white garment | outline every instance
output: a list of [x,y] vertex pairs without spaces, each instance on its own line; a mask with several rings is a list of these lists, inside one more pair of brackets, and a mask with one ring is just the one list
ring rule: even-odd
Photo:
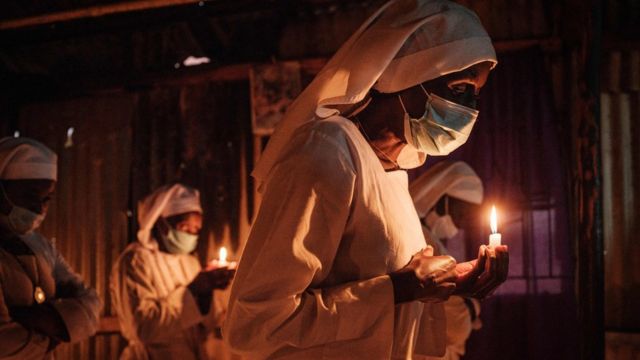
[[[18,255],[18,259],[24,264],[21,266],[15,256],[0,247],[0,359],[35,359],[52,358],[51,354],[46,353],[50,338],[25,328],[12,320],[9,314],[9,307],[34,305],[34,285],[31,279],[36,277],[32,274],[38,274],[38,280],[48,299],[53,299],[52,303],[63,320],[72,342],[82,341],[96,333],[99,323],[99,315],[101,304],[95,290],[85,287],[79,275],[75,273],[47,239],[37,232],[21,237],[35,255]],[[65,298],[57,297],[56,291],[60,292],[64,287]],[[25,267],[30,274],[25,273]]]
[[466,163],[462,161],[453,162],[447,161],[442,161],[429,168],[429,169],[410,184],[410,192],[417,210],[418,214],[421,218],[426,216],[431,211],[442,196],[447,195],[463,201],[475,204],[482,204],[484,192],[482,181],[473,169]]
[[[444,304],[447,321],[446,331],[447,341],[447,349],[444,360],[457,360],[466,353],[466,342],[472,332],[473,326],[470,311],[465,303],[463,298],[458,296],[451,296]],[[479,302],[475,299],[471,299],[476,309],[479,309]],[[479,311],[475,312],[478,316]]]
[[121,355],[121,359],[172,359],[185,360],[206,358],[204,344],[210,331],[221,322],[220,304],[213,304],[208,315],[201,314],[195,299],[186,287],[202,269],[198,261],[193,255],[175,255],[146,247],[137,242],[129,245],[122,254],[112,269],[111,280],[111,290],[113,305],[118,317],[122,334],[130,342]]
[[338,106],[356,104],[363,100],[373,86],[381,92],[395,92],[438,77],[455,72],[487,60],[495,65],[497,61],[491,41],[476,15],[467,8],[448,0],[390,0],[369,18],[361,26],[340,48],[313,80],[290,106],[270,140],[253,173],[260,189],[296,129],[304,124],[339,114]]
[[[444,309],[446,320],[446,351],[444,356],[440,357],[429,357],[424,360],[459,360],[466,352],[466,342],[470,335],[473,329],[479,329],[481,323],[479,318],[480,310],[480,302],[476,299],[470,299],[475,311],[476,318],[472,319],[470,311],[462,297],[458,296],[451,296],[448,300],[444,302]],[[428,244],[434,247],[436,255],[448,255],[449,253],[447,249],[438,238],[433,236],[424,225],[422,229]],[[461,259],[455,259],[461,261]]]
[[298,129],[266,182],[261,208],[252,229],[235,277],[223,337],[233,350],[249,358],[326,359],[417,359],[424,355],[440,355],[444,353],[444,322],[442,306],[426,305],[418,301],[394,306],[393,288],[388,274],[405,266],[414,254],[426,247],[419,221],[408,192],[407,174],[403,171],[385,172],[374,152],[353,123],[337,116],[308,124]]

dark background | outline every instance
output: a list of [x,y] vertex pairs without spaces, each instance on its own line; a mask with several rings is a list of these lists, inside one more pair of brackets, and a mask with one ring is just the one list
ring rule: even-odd
[[[197,253],[202,261],[214,257],[219,246],[226,245],[237,258],[258,202],[249,174],[265,140],[252,136],[248,71],[251,65],[290,60],[301,61],[305,81],[309,81],[326,60],[383,0],[156,1],[152,8],[140,1],[4,1],[0,5],[0,136],[18,133],[43,141],[59,154],[60,178],[56,198],[43,230],[86,281],[96,287],[105,304],[101,333],[87,342],[57,349],[58,358],[116,358],[122,345],[109,303],[108,278],[111,265],[135,233],[135,203],[160,184],[179,180],[202,189],[205,225]],[[639,347],[640,315],[636,309],[640,293],[639,246],[637,242],[640,190],[640,5],[635,1],[604,1],[480,0],[460,2],[476,10],[494,41],[500,62],[481,95],[479,122],[469,142],[451,156],[471,163],[485,183],[487,202],[497,203],[505,217],[503,236],[511,251],[510,280],[482,306],[484,327],[470,337],[466,359],[546,359],[603,358],[606,344],[607,358],[632,358]],[[181,66],[186,56],[208,56],[212,63],[192,68]],[[486,224],[479,224],[469,245],[472,250],[487,238]],[[72,146],[66,146],[68,129],[73,127]]]

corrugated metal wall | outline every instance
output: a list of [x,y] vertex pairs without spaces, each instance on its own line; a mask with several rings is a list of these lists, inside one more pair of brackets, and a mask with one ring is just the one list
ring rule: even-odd
[[[251,164],[251,144],[248,87],[246,82],[220,83],[203,82],[198,84],[159,87],[134,92],[28,105],[21,110],[18,126],[21,135],[36,138],[47,144],[59,154],[59,179],[55,198],[41,232],[56,242],[57,247],[72,266],[91,286],[95,287],[104,303],[102,333],[89,340],[73,346],[63,345],[56,350],[58,359],[116,359],[124,343],[116,330],[108,289],[109,275],[113,263],[135,233],[135,203],[156,187],[169,182],[180,181],[201,189],[205,219],[197,254],[202,261],[215,257],[218,248],[223,245],[229,247],[233,258],[247,234],[251,209],[245,205],[251,201],[246,164]],[[67,132],[73,127],[72,146],[67,141]],[[224,359],[228,353],[218,351]]]
[[[86,282],[97,289],[99,296],[105,303],[104,313],[109,314],[108,278],[111,265],[128,241],[129,170],[131,160],[131,125],[135,112],[135,98],[130,95],[86,99],[78,99],[60,102],[33,104],[22,110],[19,127],[22,135],[38,138],[54,149],[59,154],[59,180],[55,197],[47,219],[43,225],[42,232],[55,242],[56,246],[76,271],[81,274]],[[56,351],[60,359],[86,359],[115,358],[119,347],[119,336],[103,336],[72,346],[62,346]],[[67,132],[72,126],[74,130],[73,145],[67,143]]]
[[[637,303],[640,298],[640,268],[637,263],[640,256],[640,243],[637,238],[640,231],[640,162],[640,50],[634,51],[611,51],[605,57],[605,64],[603,72],[603,91],[601,95],[602,153],[603,177],[603,192],[606,278],[605,285],[605,319],[607,331],[607,359],[640,359],[640,313],[637,309]],[[620,332],[636,332],[635,336],[631,334],[620,336]]]

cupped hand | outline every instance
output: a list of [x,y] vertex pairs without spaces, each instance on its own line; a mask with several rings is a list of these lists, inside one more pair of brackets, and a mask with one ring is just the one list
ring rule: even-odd
[[226,289],[235,275],[235,269],[230,269],[225,267],[208,270],[204,270],[199,273],[189,285],[189,289],[195,294],[200,295],[209,294],[216,289]]
[[457,279],[455,280],[456,286],[454,293],[456,295],[481,299],[485,298],[494,292],[499,285],[506,281],[508,275],[509,261],[508,247],[505,245],[490,247],[482,245],[479,250],[478,258],[472,261],[458,264],[456,267]]
[[450,256],[433,256],[433,249],[429,246],[426,250],[419,252],[413,256],[410,262],[403,268],[395,272],[390,274],[391,279],[394,287],[394,298],[396,303],[400,303],[410,301],[417,300],[425,302],[439,302],[447,300],[455,289],[455,282],[457,275],[455,269],[456,263],[455,259]]

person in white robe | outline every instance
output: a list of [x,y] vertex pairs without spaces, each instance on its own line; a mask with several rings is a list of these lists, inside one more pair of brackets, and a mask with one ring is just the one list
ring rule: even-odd
[[[434,247],[434,253],[452,255],[458,262],[467,261],[465,238],[466,230],[457,228],[460,223],[467,224],[471,221],[470,216],[477,215],[474,206],[482,204],[484,192],[482,182],[476,173],[467,163],[460,161],[455,162],[443,161],[431,167],[427,171],[411,182],[409,189],[419,217],[421,218],[427,243]],[[466,352],[465,344],[472,331],[481,328],[479,316],[481,308],[477,299],[453,295],[444,304],[446,319],[446,354],[442,357],[437,357],[433,359],[452,360],[460,359]]]
[[113,305],[117,315],[122,333],[129,343],[121,354],[120,359],[173,359],[186,360],[207,358],[206,341],[221,325],[226,309],[222,301],[214,296],[214,290],[227,288],[235,270],[224,267],[203,270],[198,260],[191,254],[197,246],[197,240],[202,224],[202,212],[199,191],[181,184],[162,186],[139,203],[138,209],[139,229],[136,241],[128,245],[112,268],[110,285]]
[[81,277],[75,273],[51,242],[36,230],[45,218],[57,180],[57,155],[44,145],[32,139],[7,137],[0,140],[0,359],[52,359],[55,347],[62,342],[78,342],[86,339],[97,332],[101,303],[95,290],[84,285]]
[[442,302],[453,293],[481,295],[506,280],[507,248],[491,249],[482,246],[477,261],[457,265],[451,256],[433,256],[433,249],[427,246],[408,188],[407,169],[423,164],[427,154],[443,156],[466,141],[478,111],[452,101],[474,99],[496,61],[495,51],[477,16],[467,9],[450,1],[391,0],[375,13],[344,44],[290,107],[270,140],[253,173],[262,194],[262,202],[243,253],[232,289],[223,338],[236,353],[252,359],[417,359],[445,354],[445,322]]

